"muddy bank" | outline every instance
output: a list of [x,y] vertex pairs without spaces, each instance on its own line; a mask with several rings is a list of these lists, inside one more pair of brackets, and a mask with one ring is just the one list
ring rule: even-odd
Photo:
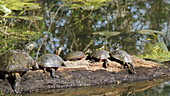
[[[44,73],[43,72],[42,70],[36,70],[27,72],[22,78],[20,87],[20,91],[23,93],[37,92],[39,91],[53,89],[58,89],[75,87],[82,86],[86,86],[110,84],[118,84],[126,82],[134,82],[146,80],[151,80],[155,78],[164,77],[170,76],[170,67],[166,66],[167,65],[155,63],[150,61],[146,61],[142,59],[132,56],[133,62],[136,69],[136,74],[134,75],[131,74],[127,74],[122,65],[118,63],[113,61],[109,61],[109,65],[107,69],[103,68],[102,67],[103,62],[90,63],[90,62],[86,60],[74,61],[66,61],[66,67],[60,67],[56,72],[57,75],[58,73],[59,78],[51,78],[49,73],[48,72]],[[0,79],[0,90],[5,93],[13,93],[13,91],[8,81],[9,80],[2,81],[4,80]]]

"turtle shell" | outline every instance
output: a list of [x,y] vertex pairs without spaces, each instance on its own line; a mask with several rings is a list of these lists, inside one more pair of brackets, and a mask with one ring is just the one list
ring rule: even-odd
[[41,56],[37,59],[37,61],[38,65],[45,68],[51,67],[55,68],[53,67],[59,67],[64,64],[64,63],[63,59],[59,56],[54,54],[45,54]]
[[94,58],[101,59],[108,59],[110,57],[109,53],[105,50],[95,50],[92,54],[91,56]]
[[72,52],[67,54],[65,58],[67,60],[76,60],[81,59],[86,57],[87,56],[83,53],[85,52],[78,51],[74,51]]
[[33,66],[34,62],[33,58],[27,53],[20,50],[10,50],[8,51],[7,51],[1,54],[0,63],[0,71],[3,72],[11,73],[14,72],[20,72],[27,71]]
[[120,50],[116,50],[110,53],[113,58],[114,56],[114,58],[122,61],[128,63],[132,63],[132,60],[130,56],[126,51]]

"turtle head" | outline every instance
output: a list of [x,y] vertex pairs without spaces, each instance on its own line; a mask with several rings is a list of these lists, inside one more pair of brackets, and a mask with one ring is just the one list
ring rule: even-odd
[[55,50],[54,54],[59,55],[60,55],[61,52],[63,48],[62,46],[60,47],[56,50]]
[[89,59],[87,60],[91,59],[92,50],[90,49],[88,49],[84,52],[86,56],[86,59]]
[[36,47],[38,45],[34,42],[30,42],[32,43],[29,43],[25,46],[24,51],[28,53]]
[[39,69],[39,66],[37,61],[35,59],[34,62],[32,66],[31,65],[32,69],[37,70]]
[[92,50],[91,49],[87,49],[85,52],[85,54],[88,54],[86,55],[91,54],[92,54]]
[[120,50],[120,47],[114,47],[113,50],[115,51]]
[[97,50],[104,50],[105,49],[105,45],[101,46],[100,48],[94,49]]

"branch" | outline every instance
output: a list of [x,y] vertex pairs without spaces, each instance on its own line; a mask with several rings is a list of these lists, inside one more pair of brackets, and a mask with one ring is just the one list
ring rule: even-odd
[[5,35],[9,36],[10,34],[5,31],[7,30],[3,30],[0,26],[0,32],[4,34]]

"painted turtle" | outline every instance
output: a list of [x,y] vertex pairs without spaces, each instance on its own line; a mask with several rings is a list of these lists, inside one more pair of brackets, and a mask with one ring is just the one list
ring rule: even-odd
[[96,62],[96,60],[100,62],[102,62],[103,60],[104,64],[103,62],[103,67],[106,68],[108,64],[108,59],[110,56],[108,51],[107,53],[107,51],[103,49],[98,49],[100,50],[96,50],[92,52],[91,56],[92,60],[95,60]]
[[36,60],[40,68],[44,68],[43,69],[45,73],[47,68],[48,71],[48,69],[52,71],[50,73],[51,77],[55,78],[59,78],[57,77],[59,76],[55,75],[55,71],[59,68],[57,67],[64,66],[65,66],[64,63],[63,59],[59,56],[58,57],[59,53],[60,55],[61,49],[60,47],[59,50],[55,53],[57,54],[45,54],[41,56]]
[[74,51],[72,52],[67,54],[65,58],[67,60],[79,60],[86,57],[87,56],[83,53],[85,52],[78,51]]
[[[21,77],[35,65],[33,58],[26,52],[24,51],[26,50],[28,51],[33,49],[32,44],[28,44],[30,45],[27,45],[25,49],[21,50],[10,50],[6,51],[0,55],[1,59],[0,57],[0,72],[3,77],[4,75],[4,79],[6,79],[7,77],[11,77],[15,80],[12,80],[14,81],[8,80],[11,84],[12,88],[13,89],[15,93],[20,93],[19,88],[20,83],[21,79]],[[38,70],[38,66],[36,64],[36,66]]]
[[[135,70],[135,69],[132,62],[133,62],[129,54],[125,51],[121,50],[120,50],[118,47],[113,50],[115,51],[110,52],[110,56],[115,59],[123,62],[124,67],[127,71],[128,70],[129,73],[136,73]],[[133,71],[130,70],[131,68],[132,70]],[[130,64],[130,68],[129,66]]]

